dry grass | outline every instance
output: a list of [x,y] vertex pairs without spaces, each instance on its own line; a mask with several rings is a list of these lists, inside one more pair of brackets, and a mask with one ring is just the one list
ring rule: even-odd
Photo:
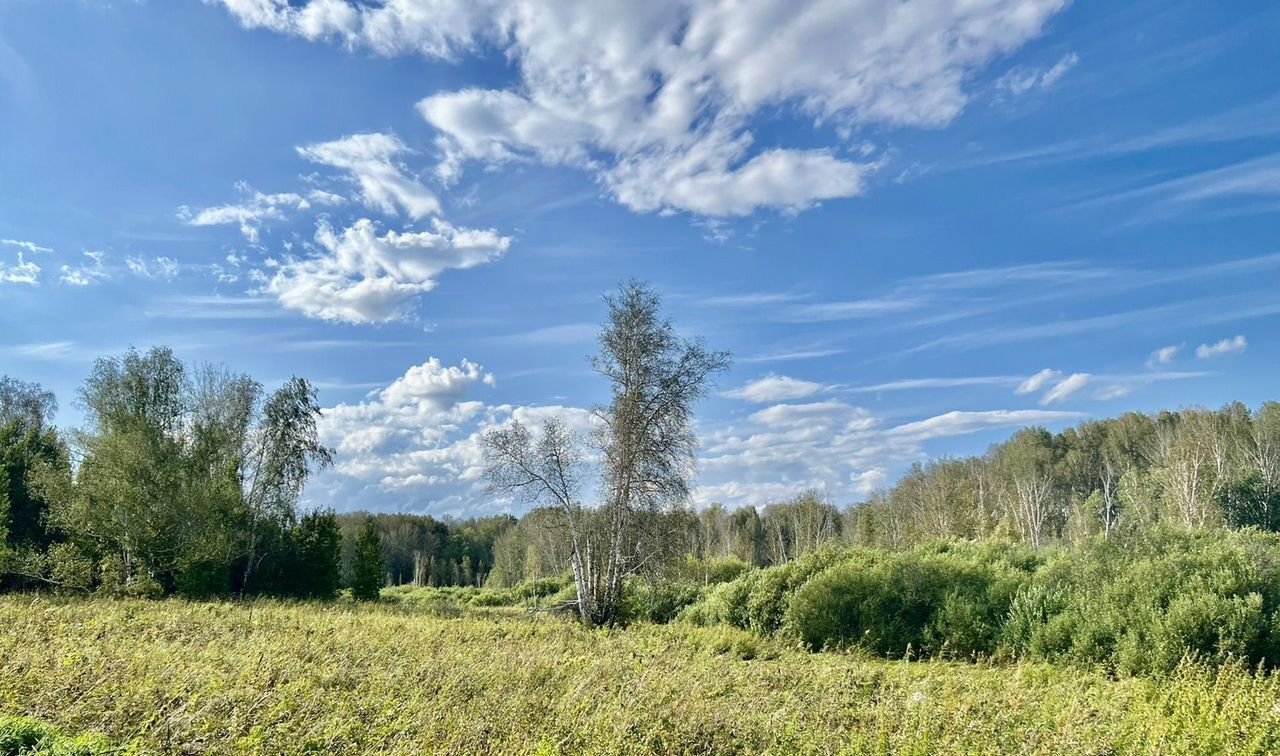
[[938,662],[898,662],[801,652],[725,628],[642,626],[615,632],[591,631],[561,620],[472,611],[452,619],[408,607],[298,604],[261,601],[248,604],[53,599],[13,596],[0,598],[0,713],[34,716],[69,732],[94,732],[161,752],[258,753],[334,752],[421,753],[1268,753],[1280,749],[1280,686],[1276,677],[1185,665],[1167,680],[1111,679],[1092,673],[1043,665],[983,666]]

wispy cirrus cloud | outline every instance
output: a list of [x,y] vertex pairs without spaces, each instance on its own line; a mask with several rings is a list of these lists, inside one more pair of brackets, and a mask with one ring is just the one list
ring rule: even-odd
[[1074,67],[1079,63],[1080,58],[1075,52],[1068,52],[1051,66],[1041,68],[1021,66],[1011,69],[997,80],[996,89],[1018,97],[1034,90],[1042,90],[1051,88]]
[[13,239],[0,239],[0,245],[16,247],[32,254],[53,253],[52,248],[41,246],[33,242]]

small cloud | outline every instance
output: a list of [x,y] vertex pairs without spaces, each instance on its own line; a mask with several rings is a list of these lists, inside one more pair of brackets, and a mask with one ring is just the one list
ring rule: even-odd
[[19,356],[30,359],[51,360],[65,359],[77,353],[75,341],[56,341],[54,342],[31,343],[13,347],[11,351]]
[[1225,338],[1213,344],[1201,344],[1196,351],[1197,357],[1201,359],[1209,359],[1224,356],[1243,353],[1248,347],[1247,339],[1242,335],[1238,335],[1232,338]]
[[822,391],[825,387],[821,384],[783,376],[770,375],[747,384],[736,390],[725,392],[724,396],[758,404],[779,402],[810,397]]
[[83,256],[91,260],[91,264],[83,264],[79,266],[62,265],[60,280],[63,284],[80,287],[85,287],[110,277],[103,264],[105,253],[98,251],[84,251]]
[[883,467],[876,467],[868,470],[850,475],[850,481],[856,493],[865,496],[884,486],[888,480],[887,470]]
[[1175,359],[1182,349],[1182,345],[1170,345],[1153,351],[1146,363],[1146,367],[1150,369],[1155,369],[1161,366],[1168,365]]
[[1033,68],[1020,66],[1009,70],[996,83],[996,88],[1015,96],[1020,96],[1036,89],[1049,89],[1079,63],[1079,56],[1072,52],[1063,56],[1059,61],[1049,68]]
[[0,283],[16,283],[37,286],[39,275],[42,269],[35,263],[26,261],[22,252],[17,252],[17,265],[6,265],[0,261]]
[[1094,398],[1103,401],[1107,401],[1125,397],[1132,393],[1133,388],[1131,385],[1113,384],[1103,388],[1094,394]]
[[125,262],[128,270],[133,274],[140,277],[151,279],[171,280],[179,274],[179,267],[177,261],[172,258],[164,256],[159,256],[149,261],[143,257],[127,257]]
[[10,239],[0,239],[0,244],[17,247],[25,250],[33,254],[44,253],[50,253],[54,250],[50,248],[37,245],[33,242]]
[[1061,377],[1061,372],[1047,368],[1029,377],[1020,384],[1015,390],[1015,394],[1020,395],[1024,395],[1037,392],[1050,382]]
[[1040,402],[1044,407],[1054,403],[1064,401],[1086,386],[1092,378],[1088,373],[1075,373],[1059,382],[1043,396]]

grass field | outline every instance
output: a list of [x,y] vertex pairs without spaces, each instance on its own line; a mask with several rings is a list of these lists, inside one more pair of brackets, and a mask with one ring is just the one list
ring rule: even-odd
[[1239,669],[1206,670],[1187,663],[1168,679],[1113,679],[1084,670],[1037,665],[988,666],[934,661],[885,661],[856,656],[808,653],[725,628],[639,626],[617,631],[591,631],[557,618],[472,609],[454,617],[407,605],[158,602],[11,596],[0,601],[0,715],[30,716],[64,733],[101,737],[145,751],[207,753],[375,752],[380,753],[1046,753],[1268,753],[1280,749],[1280,681]]

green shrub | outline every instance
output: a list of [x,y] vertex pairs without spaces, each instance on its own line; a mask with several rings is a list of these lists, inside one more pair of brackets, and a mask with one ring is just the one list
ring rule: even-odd
[[106,739],[96,735],[67,736],[38,720],[29,718],[0,716],[0,756],[10,756],[48,754],[52,756],[98,756],[102,755],[135,753],[137,749],[115,747]]
[[698,600],[705,588],[701,584],[683,580],[658,580],[636,579],[627,582],[624,586],[622,618],[624,622],[645,621],[656,623],[669,623],[685,608]]
[[924,548],[915,551],[837,565],[812,578],[796,592],[787,610],[784,628],[810,648],[861,646],[879,654],[900,655],[908,653],[965,657],[994,654],[1012,602],[1032,574],[1005,559],[1001,553],[969,545],[944,550]]

